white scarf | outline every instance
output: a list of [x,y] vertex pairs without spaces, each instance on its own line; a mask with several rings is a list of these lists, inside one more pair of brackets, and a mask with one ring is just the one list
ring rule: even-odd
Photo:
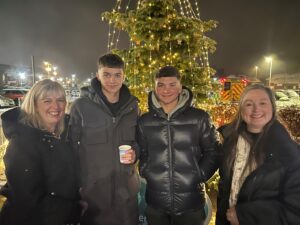
[[232,179],[230,195],[229,200],[229,206],[232,207],[236,205],[237,200],[239,192],[246,178],[256,167],[254,164],[251,168],[247,162],[248,162],[250,151],[250,144],[241,136],[239,136],[237,143],[236,150],[236,154],[233,169],[233,175]]

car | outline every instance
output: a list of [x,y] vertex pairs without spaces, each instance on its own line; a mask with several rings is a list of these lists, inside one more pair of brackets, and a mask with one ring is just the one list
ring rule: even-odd
[[19,102],[22,101],[25,95],[29,90],[30,89],[18,88],[7,88],[3,89],[1,94],[5,97],[9,98],[13,100],[14,100],[15,104],[15,105],[19,105]]
[[0,95],[0,108],[11,107],[15,106],[15,104],[14,100],[13,100],[9,98],[3,97],[5,96]]

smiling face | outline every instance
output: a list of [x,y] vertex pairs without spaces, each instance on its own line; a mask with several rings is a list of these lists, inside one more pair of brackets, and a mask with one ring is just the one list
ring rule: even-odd
[[158,99],[158,100],[166,113],[170,112],[171,111],[176,107],[178,100],[178,96],[180,95],[182,88],[180,82],[177,77],[159,77],[161,78],[156,78],[155,85],[155,92]]
[[97,77],[98,79],[101,83],[102,90],[104,94],[106,97],[111,96],[118,96],[124,80],[124,73],[122,68],[115,68],[103,67],[99,69],[98,70]]
[[257,133],[261,132],[263,128],[272,118],[273,114],[273,110],[271,101],[266,91],[260,89],[256,89],[248,92],[245,96],[242,105],[242,109],[241,114],[242,118],[245,122],[247,125],[247,130],[253,133]]
[[65,113],[66,101],[64,95],[61,93],[53,91],[49,91],[45,97],[37,100],[36,107],[37,107],[37,111],[46,129],[50,132],[54,132],[56,127],[63,117],[64,117]]

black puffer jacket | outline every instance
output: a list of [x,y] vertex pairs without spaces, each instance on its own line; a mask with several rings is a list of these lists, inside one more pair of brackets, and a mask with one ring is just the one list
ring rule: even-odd
[[65,141],[65,135],[62,135],[61,139],[54,137],[51,133],[34,128],[21,124],[18,120],[20,113],[19,108],[15,108],[6,112],[1,115],[4,134],[9,141],[4,158],[5,166],[5,172],[7,179],[7,183],[1,190],[0,194],[4,195],[7,199],[0,213],[0,225],[59,225],[78,222],[80,214],[79,205],[79,186],[78,175],[76,167],[79,163],[74,153]]
[[150,111],[141,117],[138,124],[138,141],[141,148],[140,165],[140,173],[147,181],[146,198],[147,204],[156,208],[169,214],[176,215],[189,211],[201,209],[204,203],[204,194],[203,189],[200,184],[208,180],[215,171],[216,167],[215,134],[215,130],[210,122],[208,114],[205,111],[191,107],[192,94],[188,89],[184,88],[176,108],[171,115],[167,116],[159,105],[154,93],[149,93],[149,105]]
[[[284,127],[276,121],[270,128],[264,140],[264,147],[267,151],[266,158],[263,164],[251,173],[244,182],[239,193],[236,209],[239,225],[300,225],[300,150],[299,145],[292,141]],[[216,225],[230,225],[226,218],[226,212],[229,206],[229,199],[232,176],[226,175],[224,166],[221,165],[220,172],[221,179],[219,185],[218,207],[216,221]],[[223,148],[226,148],[229,135],[228,128],[221,127],[220,130],[224,138]],[[222,149],[222,152],[229,152],[225,149]]]

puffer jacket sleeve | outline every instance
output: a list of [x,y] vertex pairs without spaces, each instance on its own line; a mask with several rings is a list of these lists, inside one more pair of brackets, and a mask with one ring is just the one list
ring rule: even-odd
[[32,222],[34,221],[38,224],[38,218],[36,217],[39,213],[36,211],[40,210],[39,205],[42,201],[45,195],[43,188],[43,171],[40,158],[39,153],[35,147],[28,148],[22,147],[27,145],[21,141],[16,137],[11,139],[7,148],[4,158],[6,176],[9,190],[6,194],[8,198],[13,200],[12,208],[15,213],[14,218],[15,224],[23,224],[30,221]]
[[140,119],[138,120],[137,131],[137,141],[139,148],[139,172],[141,177],[144,177],[144,172],[147,165],[148,152],[147,149],[147,141],[143,133],[143,129],[142,120]]
[[199,168],[203,177],[201,182],[206,182],[215,172],[217,168],[218,164],[217,159],[218,161],[216,134],[217,136],[215,128],[211,122],[207,113],[205,113],[203,118],[199,124],[199,128],[201,136],[199,138],[199,144],[201,147],[203,156],[199,162]]
[[236,207],[238,218],[240,224],[254,225],[259,224],[286,225],[284,224],[300,224],[300,164],[296,162],[296,164],[289,166],[283,178],[281,196],[277,199],[265,199],[248,202],[242,204],[238,204]]

